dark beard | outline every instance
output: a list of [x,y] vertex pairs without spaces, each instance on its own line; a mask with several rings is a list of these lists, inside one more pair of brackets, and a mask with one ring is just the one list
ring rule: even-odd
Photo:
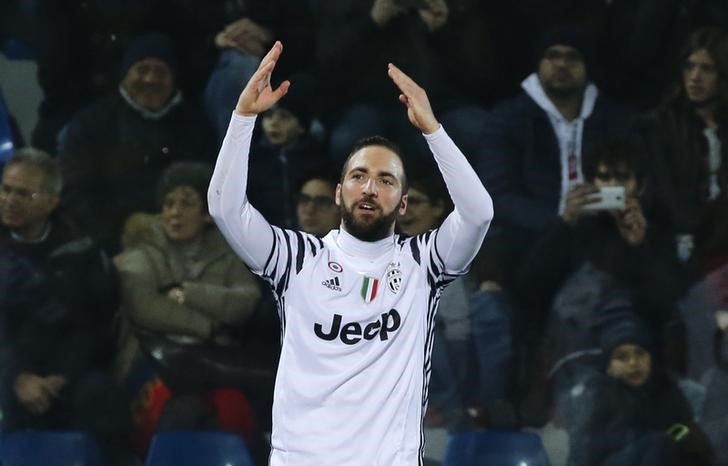
[[342,201],[340,208],[341,215],[343,224],[347,232],[358,239],[363,241],[372,242],[380,240],[389,236],[391,227],[395,221],[396,217],[396,209],[389,213],[378,218],[371,223],[363,224],[355,219],[353,212],[354,205],[351,210],[345,207]]

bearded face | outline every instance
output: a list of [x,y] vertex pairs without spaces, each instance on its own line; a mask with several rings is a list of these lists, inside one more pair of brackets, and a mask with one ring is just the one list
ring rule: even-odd
[[376,241],[393,234],[396,217],[406,212],[407,195],[402,193],[402,183],[404,171],[401,161],[395,153],[383,146],[368,146],[363,148],[350,159],[341,183],[337,187],[336,202],[340,209],[344,229],[355,237],[364,241]]

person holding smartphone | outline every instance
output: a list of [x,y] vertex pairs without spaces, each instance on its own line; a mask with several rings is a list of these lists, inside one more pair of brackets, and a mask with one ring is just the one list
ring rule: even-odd
[[626,153],[636,149],[627,142],[614,140],[603,145],[597,151],[597,155],[584,160],[583,169],[586,182],[573,187],[567,192],[564,211],[559,215],[564,222],[573,225],[584,215],[600,212],[608,212],[612,216],[621,235],[628,244],[637,245],[644,240],[647,224],[638,197],[638,179],[642,179],[637,167]]
[[[527,254],[518,274],[517,285],[524,321],[530,323],[523,331],[530,342],[545,341],[534,353],[533,367],[546,367],[548,371],[560,357],[589,345],[589,328],[579,327],[578,322],[587,322],[590,314],[596,312],[596,304],[601,294],[614,289],[622,290],[634,299],[636,312],[651,328],[655,335],[659,335],[666,322],[676,315],[675,302],[688,281],[682,279],[671,237],[647,224],[639,196],[643,171],[638,163],[641,152],[630,140],[614,139],[605,142],[585,154],[583,165],[585,181],[568,192],[564,212],[548,225]],[[533,373],[530,385],[536,390],[526,398],[524,406],[534,406],[530,399],[553,381],[544,374]],[[623,190],[623,205],[604,198],[601,194],[605,188]],[[568,325],[574,325],[573,333],[563,333],[567,313],[570,319]],[[549,398],[541,396],[541,408],[547,408]],[[549,411],[537,409],[530,416],[544,415]]]

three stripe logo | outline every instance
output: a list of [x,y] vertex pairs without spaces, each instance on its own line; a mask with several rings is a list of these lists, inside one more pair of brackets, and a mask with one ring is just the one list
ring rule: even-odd
[[334,277],[323,281],[322,284],[323,285],[328,288],[335,291],[341,291],[341,288],[340,281],[339,277]]

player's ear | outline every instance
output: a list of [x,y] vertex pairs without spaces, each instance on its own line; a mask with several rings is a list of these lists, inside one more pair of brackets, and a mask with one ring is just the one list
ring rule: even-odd
[[409,195],[405,194],[401,197],[399,208],[399,212],[398,210],[399,215],[404,215],[406,212],[407,204],[408,200],[408,196]]
[[335,204],[338,206],[342,205],[341,204],[341,191],[342,187],[341,183],[337,183],[335,194]]

